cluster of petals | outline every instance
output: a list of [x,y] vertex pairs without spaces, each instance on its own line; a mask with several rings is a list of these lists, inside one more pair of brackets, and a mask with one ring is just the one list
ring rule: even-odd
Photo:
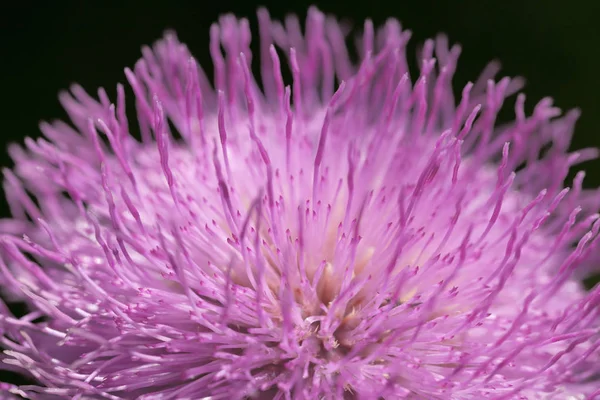
[[[41,123],[42,138],[9,148],[16,167],[4,170],[4,188],[13,217],[0,221],[0,281],[5,298],[27,303],[29,313],[18,317],[0,302],[1,368],[27,374],[36,384],[0,384],[7,393],[34,399],[488,399],[592,399],[600,395],[600,286],[587,292],[578,280],[598,257],[600,193],[582,188],[583,171],[563,187],[572,166],[597,157],[597,149],[568,151],[578,110],[562,114],[547,97],[526,114],[520,78],[494,79],[499,67],[493,63],[455,98],[451,81],[461,49],[442,36],[424,43],[418,54],[419,73],[411,78],[405,48],[411,34],[392,19],[376,30],[368,20],[357,43],[358,62],[351,62],[343,24],[310,8],[304,30],[295,16],[273,22],[265,9],[259,10],[259,58],[250,53],[249,21],[226,15],[210,29],[210,52],[214,66],[213,82],[172,32],[143,53],[143,58],[124,74],[134,94],[135,112],[125,112],[125,86],[118,85],[114,104],[102,88],[93,97],[77,86],[59,96],[71,122]],[[498,113],[508,98],[514,99],[514,121],[497,124]]]

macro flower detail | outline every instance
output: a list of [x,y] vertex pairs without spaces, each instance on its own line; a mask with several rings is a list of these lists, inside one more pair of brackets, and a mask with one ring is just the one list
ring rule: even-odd
[[[0,280],[5,298],[26,303],[30,313],[18,317],[0,302],[1,368],[29,375],[36,385],[0,384],[7,393],[34,399],[502,399],[592,399],[600,395],[600,285],[587,292],[579,281],[598,258],[600,191],[583,189],[583,171],[565,189],[563,184],[572,166],[597,157],[597,149],[568,152],[578,110],[562,113],[546,97],[527,115],[520,77],[494,80],[499,68],[493,63],[455,99],[451,81],[461,49],[442,36],[425,42],[419,52],[419,74],[411,79],[404,49],[411,35],[394,19],[377,29],[367,20],[357,46],[359,62],[352,62],[346,47],[346,29],[334,19],[311,7],[304,31],[294,15],[281,22],[272,21],[265,9],[259,10],[259,58],[250,53],[251,36],[248,20],[225,16],[210,29],[210,52],[214,66],[214,84],[172,32],[143,53],[143,58],[124,74],[135,97],[135,113],[125,114],[125,86],[118,85],[114,104],[102,88],[94,98],[77,85],[59,96],[71,122],[41,123],[42,138],[9,148],[15,170],[4,169],[4,188],[13,218],[0,221]],[[515,120],[499,125],[495,120],[505,100],[515,95]]]

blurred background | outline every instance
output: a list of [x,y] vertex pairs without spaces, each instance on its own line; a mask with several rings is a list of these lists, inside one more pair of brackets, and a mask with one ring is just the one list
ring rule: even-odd
[[[211,23],[224,13],[231,12],[255,22],[255,12],[259,5],[267,6],[274,17],[282,17],[291,11],[305,16],[308,5],[313,4],[354,24],[358,33],[365,18],[372,18],[377,25],[389,17],[398,18],[405,27],[413,31],[412,50],[419,42],[440,32],[446,32],[452,41],[464,45],[454,84],[458,90],[469,80],[474,79],[490,59],[501,59],[504,74],[524,76],[527,80],[526,92],[530,108],[545,95],[554,97],[557,105],[564,109],[580,107],[583,113],[577,127],[574,148],[600,145],[600,81],[598,47],[600,36],[600,2],[585,0],[485,0],[469,0],[449,1],[442,0],[394,1],[383,0],[309,1],[240,0],[192,1],[105,1],[99,2],[62,0],[57,2],[41,2],[35,5],[24,2],[0,8],[2,60],[0,64],[0,86],[3,98],[0,149],[5,149],[7,143],[38,135],[38,124],[40,120],[66,117],[57,100],[57,92],[75,82],[92,92],[101,85],[113,94],[117,82],[125,82],[123,68],[134,64],[140,55],[140,45],[153,43],[168,28],[174,29],[207,70],[211,70],[208,49],[208,32]],[[600,162],[586,164],[588,186],[600,186]],[[1,150],[0,165],[11,165],[6,152]],[[507,107],[506,117],[512,117],[511,107]],[[2,202],[0,211],[5,212],[6,208]],[[408,57],[414,62],[414,52]]]
[[[377,25],[389,17],[398,18],[405,27],[413,31],[412,50],[419,43],[439,32],[446,32],[452,41],[464,45],[454,84],[458,90],[469,80],[475,79],[487,62],[493,59],[501,60],[504,74],[524,76],[527,81],[526,92],[530,108],[543,96],[552,96],[560,108],[581,107],[583,114],[577,126],[574,147],[600,146],[600,79],[598,49],[600,37],[600,2],[585,0],[543,0],[470,0],[448,1],[443,0],[393,1],[382,0],[310,1],[237,0],[195,1],[151,1],[96,2],[63,0],[56,2],[3,6],[0,12],[2,57],[0,79],[3,100],[0,148],[4,149],[8,143],[39,134],[38,125],[40,120],[66,117],[57,100],[57,92],[75,82],[92,92],[101,85],[113,94],[117,82],[125,82],[123,68],[134,64],[140,55],[140,45],[153,43],[168,28],[174,29],[205,68],[211,70],[208,49],[208,33],[210,25],[223,13],[229,12],[248,17],[254,24],[256,8],[261,5],[267,6],[273,17],[281,17],[290,12],[305,15],[309,5],[313,4],[354,24],[357,34],[365,18],[372,18]],[[586,164],[588,186],[600,186],[600,162]],[[11,165],[6,152],[1,150],[0,165]],[[510,105],[505,116],[513,117]],[[408,56],[414,63],[414,52]]]
[[[0,7],[1,51],[0,72],[1,106],[0,165],[11,166],[5,148],[9,142],[21,142],[25,136],[39,136],[38,121],[66,117],[57,100],[57,92],[76,82],[92,92],[102,85],[112,95],[117,82],[125,82],[123,68],[134,64],[140,55],[140,45],[153,43],[168,27],[174,29],[207,71],[211,71],[208,47],[209,26],[221,14],[229,12],[250,18],[256,36],[255,11],[259,5],[267,6],[273,17],[280,18],[291,12],[304,16],[309,5],[313,4],[354,24],[357,34],[365,18],[372,18],[377,25],[390,16],[399,19],[405,28],[413,30],[410,60],[418,43],[440,32],[446,32],[452,42],[462,43],[463,51],[456,74],[455,85],[458,90],[468,81],[476,78],[483,67],[493,58],[502,61],[504,74],[525,76],[529,109],[544,96],[553,96],[557,105],[564,110],[579,106],[583,113],[577,127],[573,148],[600,146],[600,79],[598,49],[600,37],[600,2],[588,0],[460,0],[456,1],[436,0],[391,1],[387,0],[308,1],[200,0],[94,2],[61,0],[56,2],[23,3]],[[594,161],[581,166],[587,170],[586,187],[600,186],[600,161]],[[0,217],[9,216],[3,193],[0,197]],[[502,118],[510,118],[512,113],[510,105]],[[589,287],[598,279],[586,282]]]

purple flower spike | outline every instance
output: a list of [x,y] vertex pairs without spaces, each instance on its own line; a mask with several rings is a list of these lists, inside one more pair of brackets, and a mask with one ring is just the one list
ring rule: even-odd
[[[413,399],[593,399],[600,394],[600,286],[586,293],[578,280],[598,257],[600,192],[582,189],[583,172],[577,174],[570,189],[562,187],[570,167],[597,156],[597,148],[568,153],[577,110],[562,115],[549,98],[540,101],[530,116],[524,112],[525,95],[517,95],[514,122],[497,127],[495,121],[505,99],[521,90],[521,79],[494,79],[498,66],[490,65],[475,84],[469,83],[455,101],[451,83],[461,49],[440,36],[425,43],[419,55],[420,75],[410,78],[404,49],[410,36],[395,19],[376,30],[368,20],[358,46],[359,64],[349,61],[344,30],[333,18],[310,9],[304,35],[294,15],[282,23],[271,21],[266,9],[260,10],[260,86],[251,72],[249,21],[226,15],[210,29],[210,50],[214,65],[214,89],[199,65],[172,32],[143,53],[143,59],[124,73],[135,95],[136,124],[125,116],[125,88],[118,84],[115,104],[101,88],[96,99],[76,85],[59,97],[72,122],[42,123],[43,138],[10,148],[16,170],[4,170],[5,192],[14,217],[0,222],[0,277],[6,297],[26,302],[31,313],[17,318],[1,303],[2,368],[27,374],[38,383],[25,386],[1,385],[6,392],[35,399]],[[285,85],[282,57],[287,59],[293,81]]]

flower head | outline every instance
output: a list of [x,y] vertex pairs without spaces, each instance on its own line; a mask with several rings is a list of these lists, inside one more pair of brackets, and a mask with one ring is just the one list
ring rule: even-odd
[[[42,123],[43,138],[10,148],[16,171],[5,170],[5,190],[13,218],[2,222],[0,277],[7,295],[27,303],[32,312],[17,318],[2,304],[3,367],[27,373],[38,382],[38,386],[6,386],[12,393],[37,398],[243,399],[581,399],[598,395],[600,287],[586,293],[576,278],[598,248],[600,194],[582,189],[583,172],[577,173],[570,190],[562,187],[569,168],[597,155],[596,149],[567,152],[578,111],[562,114],[547,98],[539,102],[530,116],[524,112],[525,96],[516,96],[515,121],[496,127],[495,119],[505,99],[521,90],[521,79],[492,80],[498,69],[494,63],[455,100],[450,82],[461,50],[442,36],[425,43],[419,55],[420,74],[411,80],[404,50],[410,35],[393,19],[377,30],[367,21],[358,48],[360,63],[352,63],[345,47],[345,32],[335,20],[311,8],[303,35],[297,18],[289,17],[284,25],[271,21],[266,10],[260,10],[260,86],[251,72],[249,21],[225,15],[210,31],[210,50],[214,65],[214,89],[200,66],[170,32],[124,74],[135,95],[136,124],[126,117],[124,87],[118,84],[115,104],[102,88],[95,99],[77,85],[59,97],[72,122]],[[283,56],[287,59],[293,79],[288,87],[283,78]]]

